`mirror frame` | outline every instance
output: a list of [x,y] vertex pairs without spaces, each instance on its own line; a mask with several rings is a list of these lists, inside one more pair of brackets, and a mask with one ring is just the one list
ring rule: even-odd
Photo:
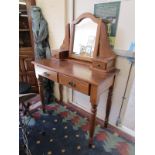
[[[98,49],[100,34],[100,29],[102,21],[102,19],[97,18],[93,15],[90,13],[85,13],[81,15],[78,18],[72,22],[71,29],[70,47],[69,50],[69,57],[72,58],[82,60],[88,61],[92,62],[92,59],[96,57],[98,53]],[[87,57],[79,56],[75,54],[73,54],[74,39],[75,31],[75,26],[80,23],[83,19],[87,19],[85,18],[90,18],[91,20],[97,24],[97,29],[96,34],[95,45],[93,53],[93,57]]]

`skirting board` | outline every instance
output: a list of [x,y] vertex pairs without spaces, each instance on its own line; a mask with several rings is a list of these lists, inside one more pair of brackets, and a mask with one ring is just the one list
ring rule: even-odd
[[122,131],[127,133],[132,136],[135,137],[135,132],[132,130],[122,125],[118,127],[117,128],[121,130],[122,130]]

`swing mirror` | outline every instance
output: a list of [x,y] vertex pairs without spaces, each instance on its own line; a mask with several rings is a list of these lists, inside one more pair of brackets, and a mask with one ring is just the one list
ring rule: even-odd
[[97,24],[92,21],[91,19],[87,18],[83,20],[80,23],[75,26],[74,43],[73,48],[73,52],[74,54],[86,57],[92,57],[93,55],[93,53],[95,45],[96,34],[97,28]]
[[92,15],[88,13],[84,13],[86,14],[81,15],[77,20],[73,21],[72,26],[71,42],[70,53],[70,57],[77,58],[75,59],[91,60],[96,53],[97,51],[96,46],[97,46],[96,44],[99,38],[98,37],[98,31],[99,19],[96,18]]

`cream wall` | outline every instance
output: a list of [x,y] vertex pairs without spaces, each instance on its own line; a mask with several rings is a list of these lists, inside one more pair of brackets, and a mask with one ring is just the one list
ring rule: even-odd
[[135,0],[122,0],[121,3],[120,14],[118,24],[117,32],[116,36],[115,49],[121,49],[128,50],[129,46],[131,42],[135,41]]

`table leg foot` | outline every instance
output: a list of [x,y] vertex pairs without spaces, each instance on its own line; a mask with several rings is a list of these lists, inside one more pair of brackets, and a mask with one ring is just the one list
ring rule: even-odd
[[90,138],[89,141],[89,148],[92,148],[93,140],[93,138]]
[[96,104],[92,104],[92,109],[91,110],[92,112],[91,117],[91,121],[89,135],[89,146],[92,146],[93,142],[93,138],[94,134],[96,121],[96,117],[97,105]]
[[43,88],[43,77],[39,76],[37,80],[38,80],[38,85],[40,97],[42,105],[42,110],[44,114],[46,110],[45,109],[44,99]]
[[108,96],[106,108],[106,113],[105,120],[104,127],[107,128],[108,124],[109,117],[111,109],[112,101],[112,94],[114,85],[115,77],[114,77],[112,86],[110,86]]
[[107,128],[108,126],[108,121],[105,121],[104,123],[104,127]]
[[47,113],[48,112],[44,109],[42,109],[43,113]]
[[59,84],[59,88],[60,100],[60,104],[62,104],[63,100],[63,85]]

